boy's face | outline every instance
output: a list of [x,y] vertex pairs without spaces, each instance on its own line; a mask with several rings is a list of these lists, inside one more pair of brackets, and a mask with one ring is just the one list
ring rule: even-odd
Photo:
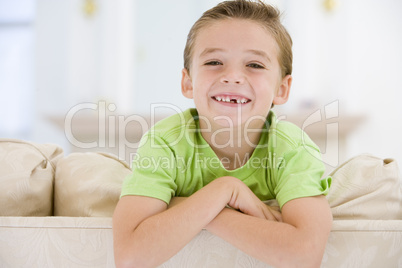
[[[282,78],[280,66],[278,60],[278,47],[276,42],[269,32],[253,21],[237,19],[227,19],[215,22],[201,29],[197,35],[194,47],[190,75],[184,68],[182,80],[182,93],[188,98],[193,98],[199,115],[205,117],[213,125],[218,125],[224,127],[236,126],[261,127],[264,120],[267,116],[272,104],[282,104],[287,101],[291,83],[291,75]],[[200,120],[200,124],[205,124],[205,120]]]

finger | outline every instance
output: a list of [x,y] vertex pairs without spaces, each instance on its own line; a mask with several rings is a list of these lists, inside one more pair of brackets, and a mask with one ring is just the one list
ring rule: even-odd
[[282,222],[282,217],[281,213],[269,207],[266,207],[265,217],[268,221],[269,220],[275,221]]
[[268,220],[274,221],[278,221],[277,220],[275,216],[271,210],[267,207],[264,207],[263,211],[264,213],[264,218]]
[[263,219],[266,219],[265,211],[262,209],[258,209],[258,207],[255,207],[255,209],[245,210],[241,210],[243,213],[248,215]]
[[271,209],[271,213],[272,213],[276,220],[276,221],[280,222],[284,221],[282,219],[282,214],[279,212],[275,210]]

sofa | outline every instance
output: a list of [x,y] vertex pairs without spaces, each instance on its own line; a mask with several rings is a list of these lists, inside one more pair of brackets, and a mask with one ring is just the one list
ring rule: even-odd
[[[51,144],[39,144],[20,140],[0,139],[0,244],[0,267],[114,267],[112,227],[112,215],[119,198],[122,181],[131,171],[129,165],[112,155],[104,153],[72,153],[65,156],[59,146]],[[331,233],[324,254],[321,267],[402,267],[402,193],[401,178],[396,161],[368,155],[359,155],[342,164],[330,174],[333,178],[330,192],[327,197],[334,217]],[[220,238],[203,229],[197,236],[178,253],[159,267],[270,267],[239,250]],[[275,204],[275,200],[270,200],[271,204]]]

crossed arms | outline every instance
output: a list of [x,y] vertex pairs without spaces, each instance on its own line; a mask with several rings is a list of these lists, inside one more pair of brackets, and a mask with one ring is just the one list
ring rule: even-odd
[[[233,177],[222,177],[213,181],[189,197],[185,198],[173,198],[169,207],[166,203],[158,199],[140,196],[125,196],[121,198],[115,210],[113,221],[114,251],[116,267],[155,267],[166,261],[177,253],[199,233],[204,228],[210,232],[222,238],[246,253],[276,267],[319,267],[321,262],[327,240],[331,229],[332,217],[327,200],[322,196],[300,198],[289,201],[282,208],[281,214],[270,208],[260,201],[243,182]],[[227,204],[234,209],[226,208]]]

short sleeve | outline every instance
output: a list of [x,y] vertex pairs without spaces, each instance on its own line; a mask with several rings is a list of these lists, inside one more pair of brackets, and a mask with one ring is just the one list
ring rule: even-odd
[[160,136],[151,134],[151,132],[149,132],[142,137],[139,148],[132,162],[132,174],[127,177],[124,182],[122,188],[121,196],[132,195],[137,195],[151,197],[159,199],[167,203],[168,204],[175,193],[177,186],[175,182],[176,164],[174,153],[166,143]]
[[331,182],[331,177],[329,177],[322,179],[321,178],[325,170],[325,166],[322,162],[319,150],[313,146],[305,144],[298,147],[284,154],[280,164],[278,168],[276,185],[275,190],[276,198],[281,208],[286,202],[297,198],[322,195],[326,195],[329,190]]

